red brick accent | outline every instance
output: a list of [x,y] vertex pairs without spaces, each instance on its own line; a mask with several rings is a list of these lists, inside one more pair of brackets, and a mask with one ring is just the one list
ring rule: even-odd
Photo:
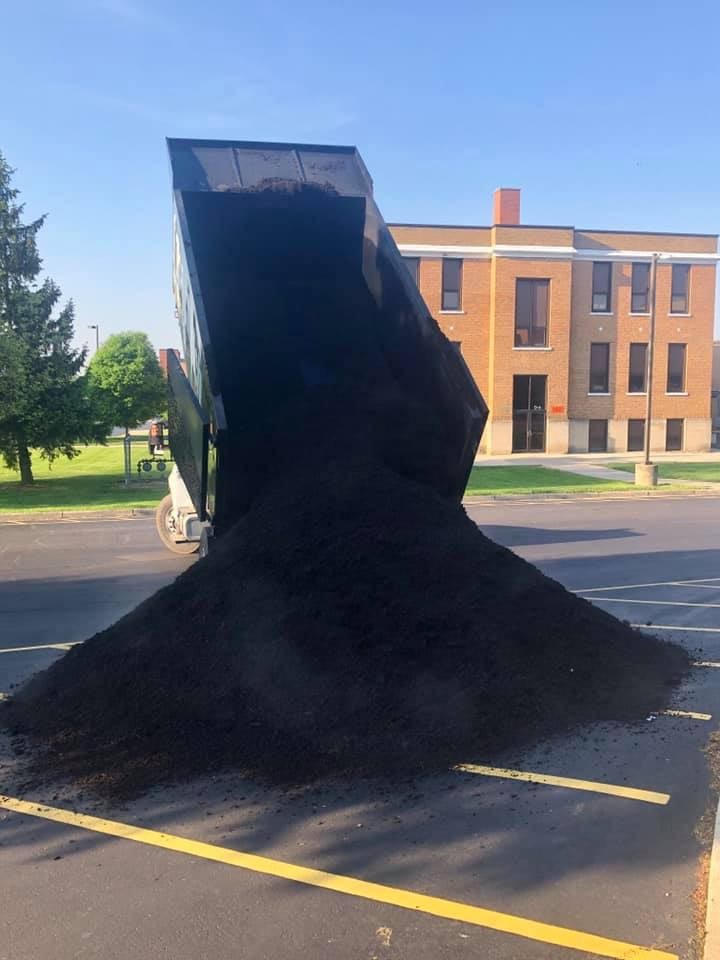
[[493,223],[497,225],[520,225],[520,189],[514,188],[497,188],[494,193],[494,210]]

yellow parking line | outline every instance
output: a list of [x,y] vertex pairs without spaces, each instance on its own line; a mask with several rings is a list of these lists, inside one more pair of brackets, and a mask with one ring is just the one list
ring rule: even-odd
[[0,654],[22,652],[46,649],[54,649],[66,651],[77,645],[81,644],[84,641],[74,641],[76,642],[50,644],[32,645],[8,648],[0,648]]
[[667,805],[670,799],[670,795],[641,789],[606,783],[577,779],[526,771],[468,764],[462,764],[455,767],[456,770],[485,776],[510,779],[565,788],[599,793],[661,805]]
[[679,960],[677,955],[480,907],[418,893],[238,851],[144,828],[0,795],[0,808],[123,839],[145,844],[319,888],[523,937],[527,939],[618,960]]
[[708,721],[712,719],[712,715],[705,713],[670,709],[659,711],[662,715]]

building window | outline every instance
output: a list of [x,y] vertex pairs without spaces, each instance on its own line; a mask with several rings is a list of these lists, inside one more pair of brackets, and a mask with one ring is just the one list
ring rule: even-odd
[[647,360],[647,343],[630,343],[628,393],[646,393]]
[[419,279],[419,274],[420,258],[414,257],[403,257],[404,262],[415,284],[418,285]]
[[671,303],[670,312],[676,314],[687,314],[689,311],[689,287],[690,265],[672,264],[672,270]]
[[627,451],[643,451],[644,446],[645,421],[641,419],[628,419],[628,428]]
[[666,451],[681,451],[683,448],[683,427],[684,423],[683,419],[667,419],[666,424],[666,443],[665,447]]
[[592,286],[592,312],[610,313],[611,309],[612,267],[612,263],[608,262],[597,262],[593,263]]
[[457,311],[462,310],[462,276],[463,260],[446,258],[442,262],[442,310]]
[[685,385],[686,344],[670,343],[668,349],[667,393],[684,393]]
[[607,419],[592,419],[588,421],[588,452],[607,452],[608,423]]
[[609,357],[610,347],[609,343],[592,343],[590,353],[590,367],[589,392],[594,393],[607,394],[609,391]]
[[650,265],[646,263],[632,263],[632,270],[631,293],[631,313],[647,313],[649,310],[649,293]]
[[515,328],[515,347],[542,347],[547,345],[548,308],[549,298],[549,279],[523,279],[517,278],[516,283]]

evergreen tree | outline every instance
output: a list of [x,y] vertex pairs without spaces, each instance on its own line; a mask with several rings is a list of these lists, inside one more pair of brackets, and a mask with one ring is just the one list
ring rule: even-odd
[[99,422],[90,399],[86,377],[81,373],[86,357],[86,350],[73,349],[74,311],[72,300],[57,311],[61,296],[60,288],[49,278],[39,281],[41,262],[37,245],[37,236],[45,221],[44,216],[29,223],[23,223],[24,205],[18,202],[19,191],[11,186],[12,170],[0,153],[0,377],[5,370],[7,378],[0,388],[0,453],[8,466],[20,470],[22,484],[33,483],[31,450],[35,449],[51,461],[61,455],[72,457],[78,453],[74,443],[103,440],[107,427]]

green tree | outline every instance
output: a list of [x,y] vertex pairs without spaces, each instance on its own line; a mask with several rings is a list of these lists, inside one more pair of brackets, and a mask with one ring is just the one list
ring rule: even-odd
[[88,377],[93,401],[101,413],[103,420],[115,426],[124,426],[127,435],[129,429],[158,414],[167,407],[167,385],[154,350],[146,334],[139,332],[128,331],[112,335],[102,345],[92,358],[88,368]]
[[37,245],[37,236],[45,221],[45,216],[29,223],[23,223],[24,206],[18,202],[19,193],[11,184],[12,170],[0,153],[0,368],[8,377],[0,389],[0,452],[9,467],[20,470],[22,484],[33,483],[31,449],[36,448],[50,461],[61,455],[72,457],[78,453],[74,443],[102,440],[105,434],[104,425],[99,422],[89,398],[86,379],[81,373],[86,357],[85,350],[73,349],[74,313],[72,300],[57,312],[61,294],[59,287],[49,278],[39,282],[41,263]]

